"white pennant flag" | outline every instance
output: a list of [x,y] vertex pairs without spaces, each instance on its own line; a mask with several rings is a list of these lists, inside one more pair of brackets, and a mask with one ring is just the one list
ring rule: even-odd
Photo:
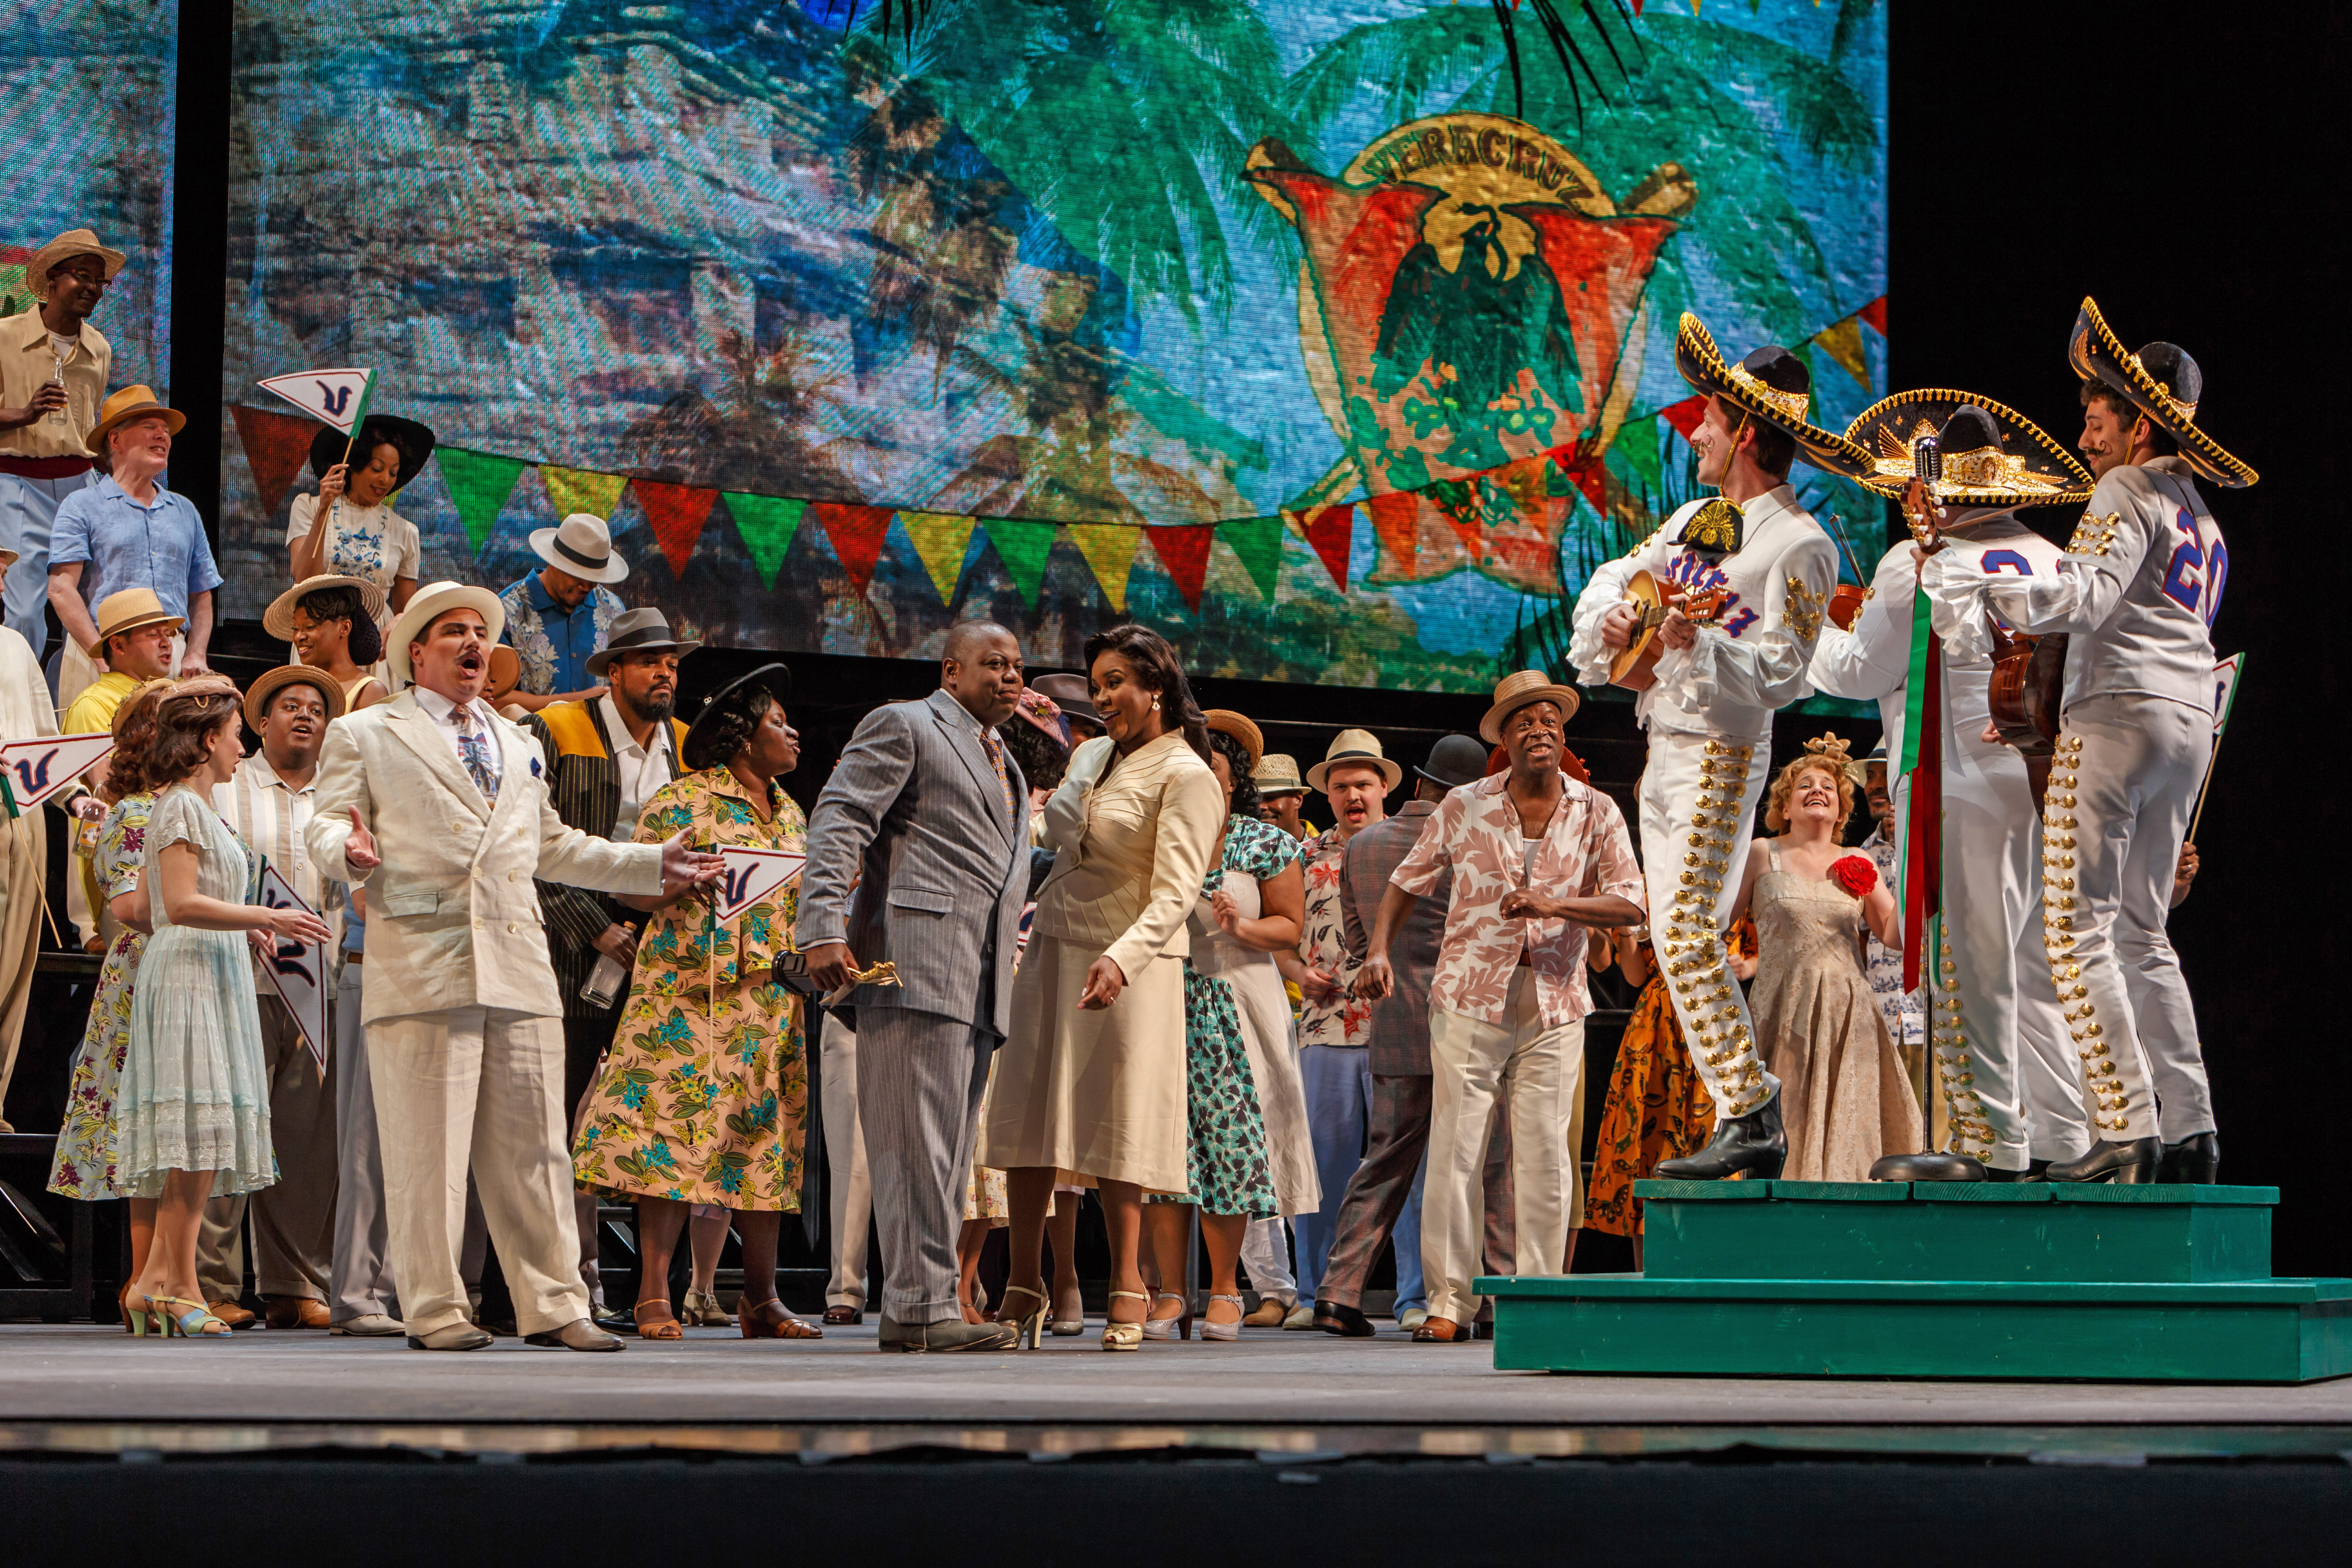
[[263,379],[257,384],[347,436],[354,433],[368,409],[375,374],[372,369],[333,368]]
[[2219,661],[2214,668],[2215,696],[2213,731],[2217,742],[2223,731],[2230,716],[2245,655],[2239,653]]
[[[328,1044],[327,956],[325,943],[303,943],[278,938],[274,956],[264,964],[264,972],[288,1006],[321,1075],[326,1072]],[[264,861],[259,884],[259,902],[270,909],[297,909],[316,915],[272,864]]]
[[5,770],[8,813],[14,816],[38,805],[91,768],[114,749],[111,733],[100,732],[62,736],[50,736],[0,743],[0,770]]
[[799,874],[806,856],[795,852],[721,846],[724,871],[719,887],[716,915],[719,920],[731,920],[751,905],[760,902]]

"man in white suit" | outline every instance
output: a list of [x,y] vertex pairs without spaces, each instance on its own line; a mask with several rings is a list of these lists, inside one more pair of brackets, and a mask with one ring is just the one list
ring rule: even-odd
[[417,592],[384,640],[394,683],[414,687],[329,729],[306,843],[321,876],[367,887],[370,921],[362,1012],[383,1150],[389,1241],[411,1348],[475,1350],[490,1339],[469,1322],[458,1263],[469,1163],[526,1342],[579,1350],[619,1350],[621,1342],[593,1326],[578,1269],[572,1171],[559,1093],[564,1078],[561,1008],[532,879],[623,893],[671,892],[717,878],[720,858],[688,850],[683,832],[660,846],[618,845],[565,826],[550,805],[541,750],[522,730],[495,715],[479,697],[505,616],[489,591],[443,582]]

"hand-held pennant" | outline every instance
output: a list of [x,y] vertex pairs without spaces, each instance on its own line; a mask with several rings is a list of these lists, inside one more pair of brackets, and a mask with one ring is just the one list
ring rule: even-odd
[[[264,963],[264,972],[292,1015],[322,1078],[326,1070],[328,1046],[327,956],[325,943],[303,943],[278,938],[272,957]],[[296,909],[316,915],[274,867],[264,860],[259,879],[258,901],[270,909]]]
[[1941,749],[1940,647],[1931,624],[1926,592],[1915,590],[1903,754],[1898,774],[1908,779],[1909,817],[1906,826],[1903,916],[1903,986],[1906,992],[1916,989],[1932,959],[1927,950],[1927,924],[1940,908],[1940,754]]
[[2201,783],[2188,840],[2194,843],[2210,789],[2219,748],[2230,716],[2247,657],[2242,651],[2219,661],[2214,668],[2215,690],[2213,743],[2205,777]]
[[799,874],[806,857],[799,852],[720,846],[724,868],[714,913],[718,920],[731,920],[753,904],[761,901]]
[[257,384],[349,437],[354,436],[372,399],[375,373],[373,369],[332,368],[262,379]]
[[48,799],[111,752],[114,740],[110,733],[98,732],[60,736],[47,736],[0,743],[0,767],[6,771],[9,815],[17,816]]

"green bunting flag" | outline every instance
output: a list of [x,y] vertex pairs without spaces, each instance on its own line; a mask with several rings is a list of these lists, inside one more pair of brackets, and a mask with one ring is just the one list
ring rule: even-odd
[[1057,527],[1055,523],[991,518],[982,520],[982,526],[1021,596],[1034,609],[1041,595],[1044,577]]
[[803,500],[784,499],[739,492],[724,492],[725,502],[741,540],[760,576],[763,592],[772,592],[778,571],[797,532],[807,503]]
[[532,466],[527,460],[443,446],[434,455],[474,552],[478,553],[495,529],[496,522],[524,469]]
[[1275,604],[1286,532],[1285,521],[1279,515],[1221,523],[1216,531],[1240,561],[1266,605]]

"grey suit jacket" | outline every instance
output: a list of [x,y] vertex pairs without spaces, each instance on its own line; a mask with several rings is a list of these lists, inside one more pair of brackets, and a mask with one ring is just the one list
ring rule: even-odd
[[894,1007],[929,1012],[1007,1034],[1018,922],[1033,882],[1027,784],[1008,752],[1003,755],[1013,808],[1010,811],[971,715],[942,689],[923,700],[885,704],[862,721],[810,814],[795,942],[803,951],[823,942],[845,942],[861,966],[888,959],[897,968],[900,984],[859,986],[849,1000],[859,1008]]

